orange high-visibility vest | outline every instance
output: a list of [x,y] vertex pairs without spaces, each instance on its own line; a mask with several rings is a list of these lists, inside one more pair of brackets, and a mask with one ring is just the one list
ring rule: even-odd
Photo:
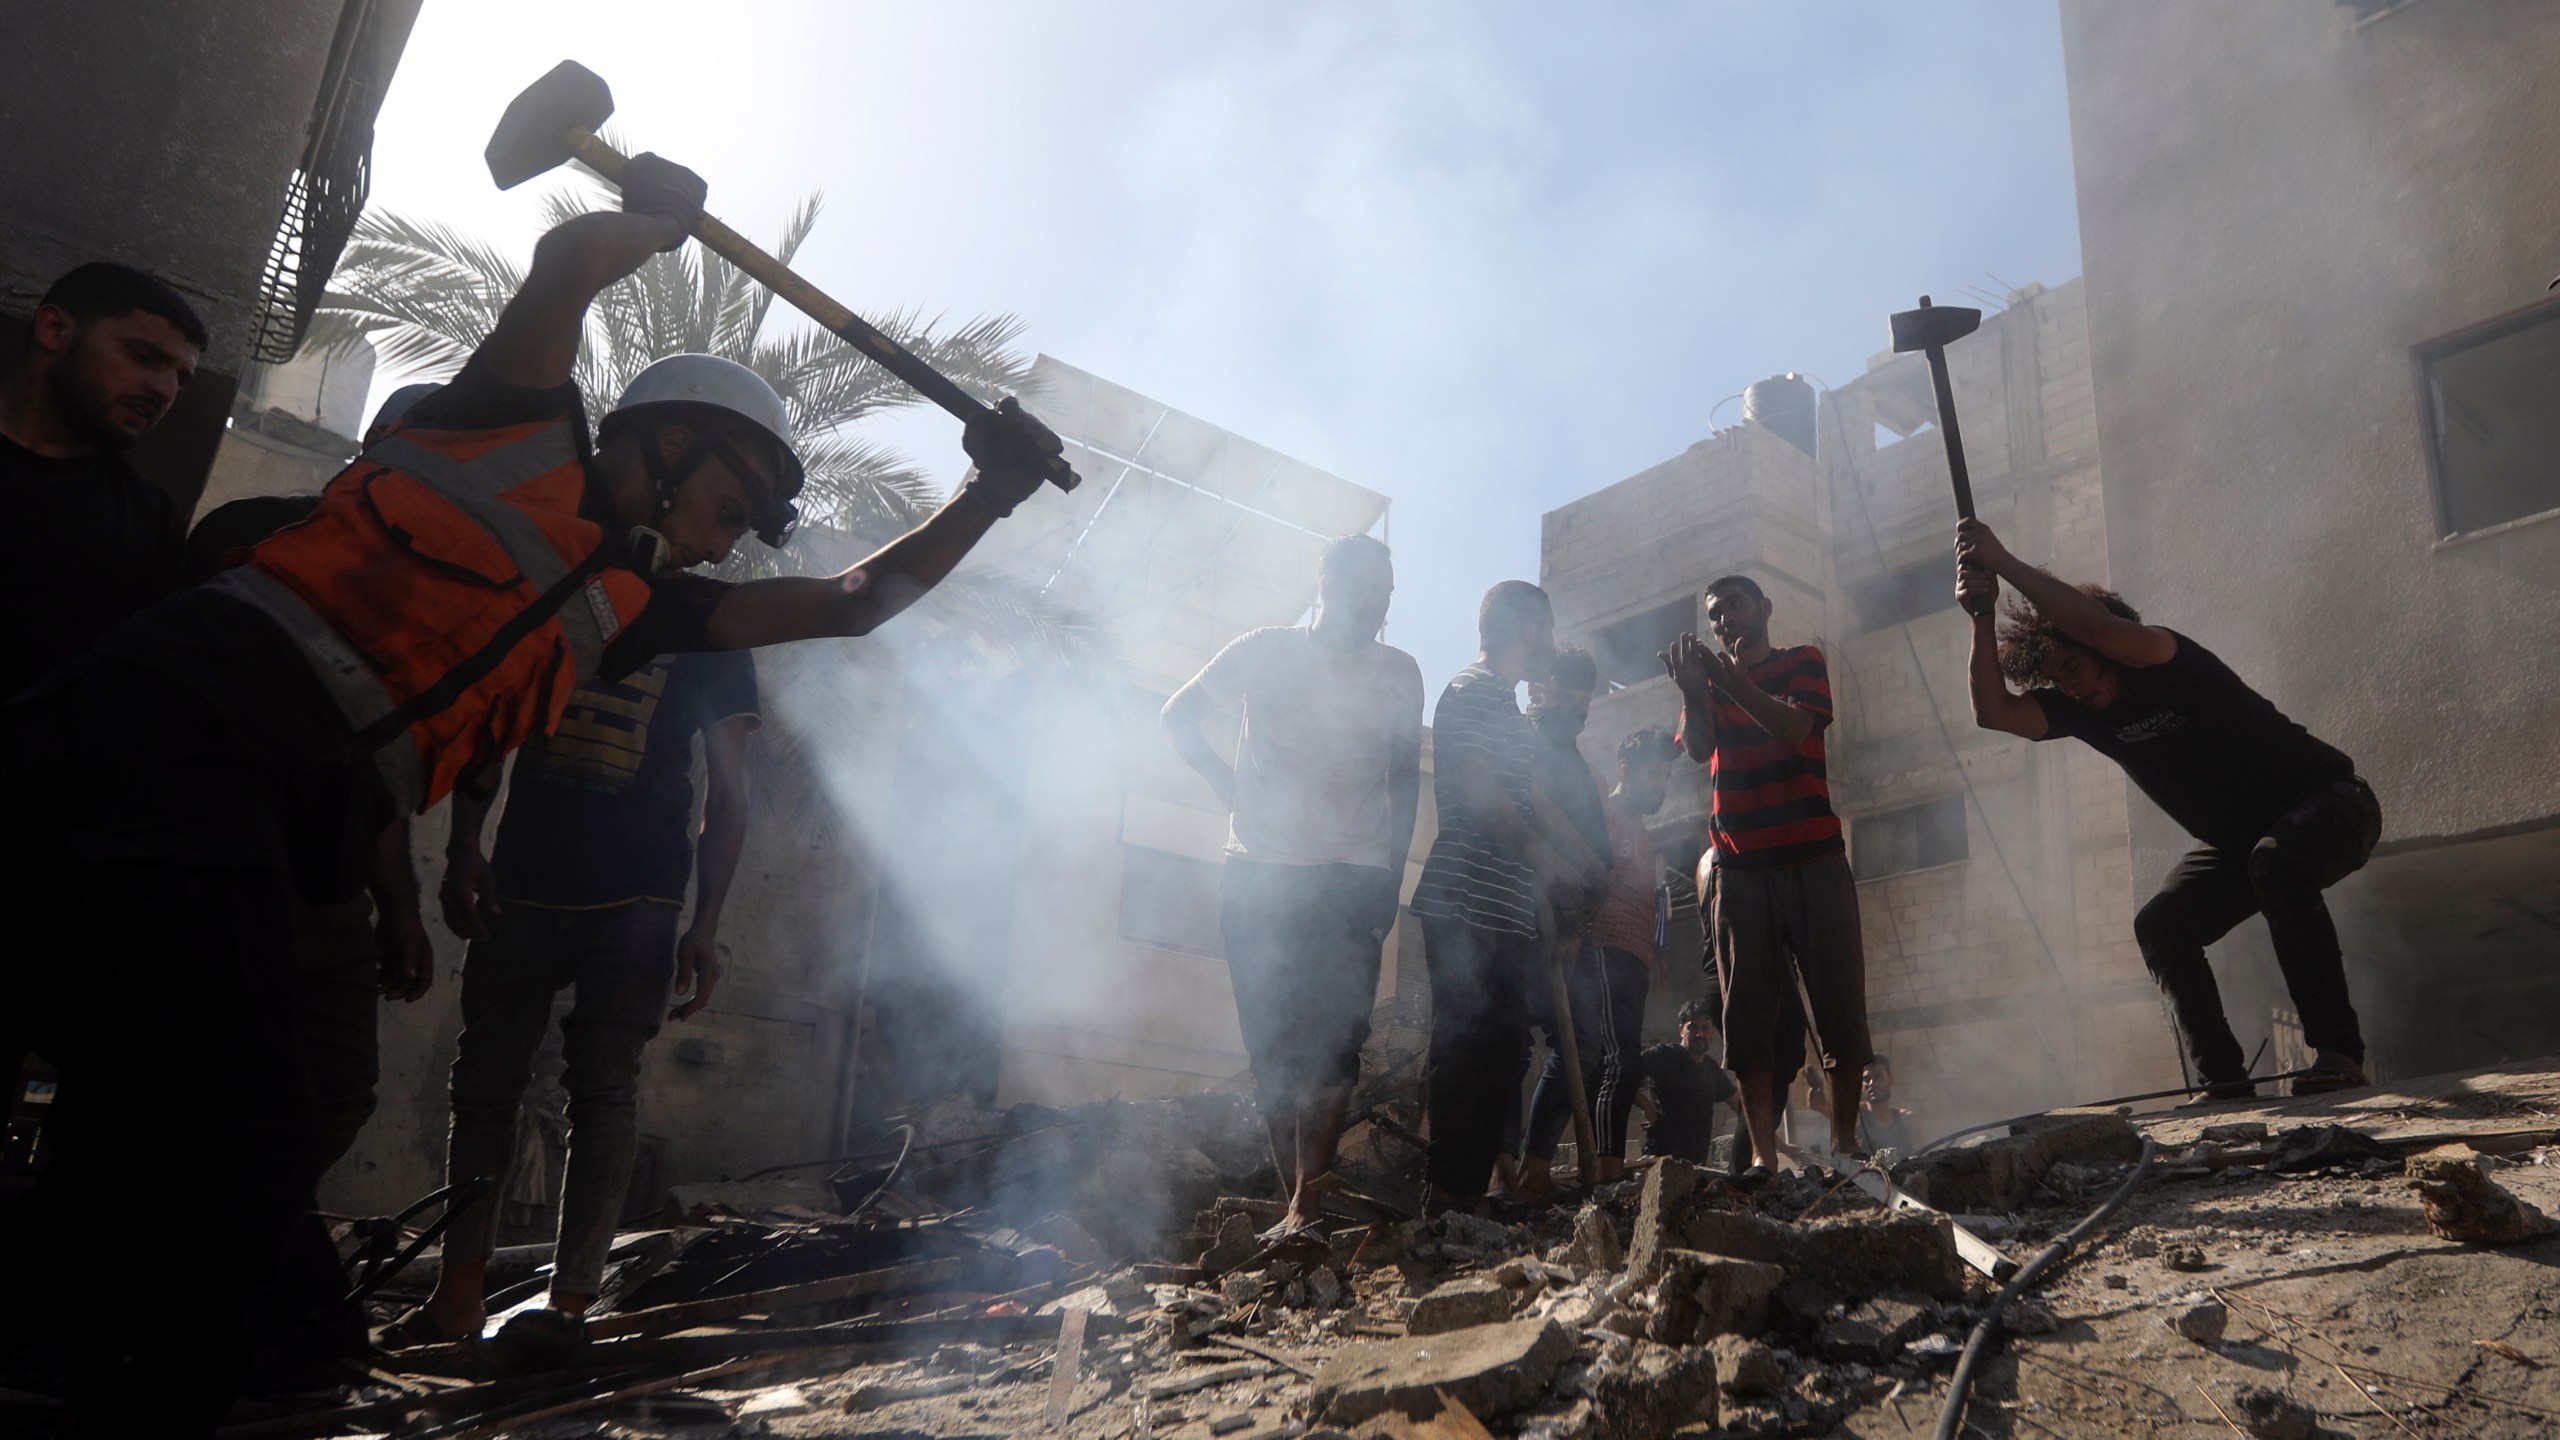
[[[428,708],[370,756],[400,806],[423,811],[450,792],[457,780],[555,728],[577,684],[597,673],[606,644],[644,610],[651,593],[645,579],[627,569],[599,566],[605,530],[578,513],[587,480],[575,418],[471,432],[395,427],[328,484],[314,514],[259,543],[248,561],[207,582],[267,613],[289,635],[360,736],[408,704]],[[521,618],[532,628],[440,709],[424,696]],[[572,596],[540,616],[547,592],[569,583],[582,568],[593,572]]]

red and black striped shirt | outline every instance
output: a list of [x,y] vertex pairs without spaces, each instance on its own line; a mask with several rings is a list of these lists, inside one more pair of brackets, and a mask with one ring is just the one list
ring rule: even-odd
[[1773,648],[1767,658],[1747,670],[1753,682],[1769,695],[1811,713],[1815,726],[1801,742],[1790,746],[1771,735],[1741,705],[1718,691],[1710,694],[1715,739],[1709,760],[1712,788],[1712,840],[1720,864],[1774,868],[1802,864],[1843,850],[1842,829],[1830,805],[1824,734],[1834,715],[1826,663],[1818,646]]

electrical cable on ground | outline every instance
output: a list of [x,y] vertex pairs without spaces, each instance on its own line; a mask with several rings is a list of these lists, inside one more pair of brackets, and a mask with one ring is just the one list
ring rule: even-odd
[[2158,1150],[2157,1142],[2146,1137],[2131,1173],[2101,1205],[2022,1266],[1996,1296],[1970,1336],[1950,1382],[1949,1395],[1935,1431],[1935,1440],[1957,1440],[1963,1430],[1970,1393],[1980,1368],[1997,1337],[2005,1309],[2121,1207],[2148,1174]]
[[[2160,1090],[2052,1108],[1979,1124],[1948,1133],[1911,1151],[1912,1158],[1933,1152],[1959,1139],[2041,1118],[2062,1109],[2104,1110],[2140,1102],[2201,1093],[2212,1088],[2206,1084]],[[2252,1079],[2251,1084],[2269,1084],[2304,1078],[2320,1073],[2315,1066]]]

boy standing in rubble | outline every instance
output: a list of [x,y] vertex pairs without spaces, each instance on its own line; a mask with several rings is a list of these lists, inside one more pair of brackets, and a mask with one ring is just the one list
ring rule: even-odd
[[1680,740],[1690,757],[1711,766],[1713,863],[1702,902],[1724,1002],[1726,1065],[1735,1072],[1754,1161],[1736,1177],[1745,1186],[1763,1183],[1780,1163],[1779,1113],[1799,1007],[1791,1002],[1800,976],[1829,1076],[1827,1093],[1832,1135],[1853,1136],[1860,1076],[1870,1056],[1858,898],[1828,790],[1824,734],[1833,716],[1826,662],[1817,646],[1772,647],[1767,636],[1773,605],[1756,581],[1738,574],[1713,580],[1704,593],[1705,616],[1721,650],[1687,633],[1661,658],[1683,694]]
[[[2171,629],[2146,623],[2122,597],[2095,585],[2074,586],[2016,558],[1986,524],[1966,519],[1957,530],[1958,597],[1974,607],[1970,689],[1977,725],[2037,741],[2071,735],[2117,763],[2149,798],[2199,842],[2134,918],[2135,937],[2148,967],[2170,1000],[2196,1077],[2214,1100],[2244,1098],[2255,1092],[2241,1045],[2231,1030],[2205,950],[2251,915],[2261,913],[2318,1073],[2294,1081],[2294,1094],[2325,1093],[2368,1084],[2358,1018],[2350,1001],[2338,935],[2322,893],[2365,864],[2381,834],[2379,803],[2348,757],[2282,713],[2203,646]],[[1992,604],[2004,579],[2019,595],[1996,623]]]
[[[1278,1228],[1283,1235],[1314,1223],[1323,1182],[1330,1176],[1379,981],[1383,943],[1395,920],[1419,803],[1422,679],[1412,656],[1379,640],[1393,592],[1392,558],[1383,542],[1357,534],[1333,542],[1319,560],[1317,615],[1307,627],[1266,627],[1235,639],[1167,701],[1161,718],[1177,751],[1209,783],[1231,815],[1231,833],[1223,875],[1222,932],[1242,1033],[1252,1062],[1257,1102],[1289,1206]],[[1235,765],[1221,758],[1204,733],[1207,717],[1228,704],[1243,708]]]

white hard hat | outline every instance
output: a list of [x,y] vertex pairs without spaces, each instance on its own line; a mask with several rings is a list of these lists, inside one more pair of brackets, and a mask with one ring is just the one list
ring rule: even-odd
[[769,499],[787,513],[778,523],[759,515],[757,528],[770,544],[781,544],[780,535],[789,528],[788,511],[803,482],[802,464],[794,446],[788,410],[782,398],[765,379],[736,361],[708,354],[687,353],[662,357],[644,368],[627,386],[601,428],[610,431],[617,417],[656,406],[711,407],[731,413],[761,429],[776,442],[784,469],[779,494]]

